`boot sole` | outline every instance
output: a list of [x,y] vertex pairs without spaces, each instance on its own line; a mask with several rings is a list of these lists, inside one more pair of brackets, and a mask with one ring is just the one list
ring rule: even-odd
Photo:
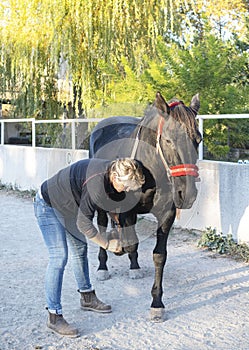
[[111,308],[110,310],[99,310],[88,307],[82,307],[81,305],[81,309],[87,311],[91,311],[99,313],[110,313],[112,312]]
[[53,333],[54,334],[58,335],[62,337],[74,338],[78,338],[80,335],[80,333],[79,333],[75,335],[70,335],[58,333],[57,331],[47,326],[47,329],[48,331]]

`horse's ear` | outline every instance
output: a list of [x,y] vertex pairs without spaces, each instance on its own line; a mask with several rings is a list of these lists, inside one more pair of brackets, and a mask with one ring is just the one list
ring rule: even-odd
[[165,114],[169,115],[170,111],[170,107],[169,106],[163,97],[160,92],[157,92],[156,94],[156,98],[154,104],[155,107],[157,108]]
[[197,115],[198,111],[199,111],[200,105],[199,93],[197,93],[197,94],[193,96],[190,104],[190,108],[193,110],[196,115]]

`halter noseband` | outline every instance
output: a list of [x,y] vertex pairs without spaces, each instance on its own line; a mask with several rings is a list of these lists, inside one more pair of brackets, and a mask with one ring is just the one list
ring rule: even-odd
[[[189,175],[197,178],[199,177],[198,168],[195,164],[182,164],[174,166],[169,167],[161,149],[160,141],[165,120],[163,116],[160,116],[157,129],[156,148],[156,153],[159,154],[162,161],[169,177],[176,177]],[[171,108],[184,103],[180,101],[176,101],[169,104],[170,109]]]

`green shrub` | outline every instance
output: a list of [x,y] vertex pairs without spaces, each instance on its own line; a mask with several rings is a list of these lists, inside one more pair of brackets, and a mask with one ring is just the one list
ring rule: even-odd
[[249,261],[249,246],[246,244],[238,244],[233,238],[231,234],[226,235],[226,236],[221,233],[217,233],[216,229],[213,229],[209,226],[203,233],[199,241],[197,246],[207,248],[212,251],[216,252],[220,254],[227,254],[235,258],[235,259],[242,260],[248,263]]

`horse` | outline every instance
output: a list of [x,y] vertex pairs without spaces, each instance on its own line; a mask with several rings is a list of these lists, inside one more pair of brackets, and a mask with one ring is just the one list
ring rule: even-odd
[[[131,262],[130,271],[139,271],[138,256],[137,250],[139,241],[136,234],[135,229],[138,214],[152,213],[157,220],[156,244],[153,250],[153,259],[155,270],[154,280],[151,292],[152,298],[150,313],[151,321],[163,322],[165,307],[162,300],[163,292],[162,284],[164,267],[167,259],[167,243],[169,232],[174,222],[177,208],[182,209],[191,208],[197,196],[196,180],[199,176],[197,164],[197,154],[198,146],[202,139],[196,122],[196,118],[200,105],[199,94],[193,96],[190,105],[186,106],[182,100],[174,99],[167,103],[161,93],[157,91],[154,103],[146,109],[142,118],[124,116],[110,117],[103,120],[96,125],[90,136],[89,157],[113,160],[117,158],[131,157],[135,159],[141,164],[145,177],[145,182],[140,191],[125,194],[128,198],[125,205],[121,204],[115,215],[118,219],[120,237],[123,246],[122,253],[128,253]],[[106,231],[108,220],[105,210],[99,209],[97,220],[101,232]],[[99,271],[107,271],[107,255],[105,250],[100,247],[99,256]]]

